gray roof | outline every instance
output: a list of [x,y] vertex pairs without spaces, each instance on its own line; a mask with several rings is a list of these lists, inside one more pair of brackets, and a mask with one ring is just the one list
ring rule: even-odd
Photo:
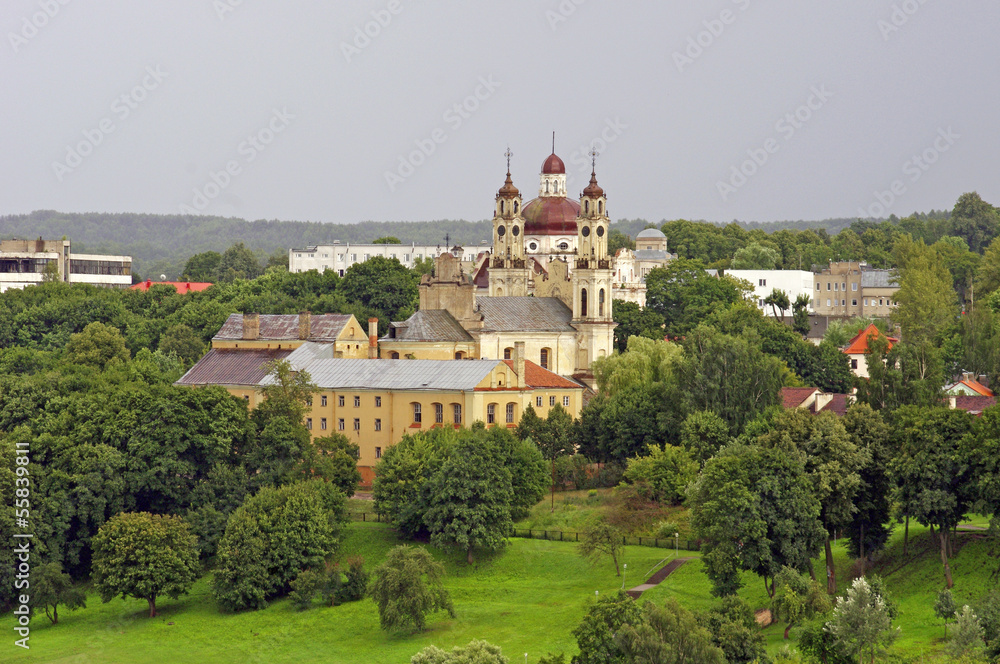
[[666,251],[658,250],[650,250],[646,249],[644,250],[635,250],[634,255],[637,260],[654,260],[665,261],[669,260],[670,255]]
[[[362,359],[314,359],[302,368],[310,374],[313,383],[324,389],[359,389],[378,390],[399,389],[422,390],[473,390],[498,364],[500,360],[424,360]],[[270,383],[271,378],[266,376],[261,382],[262,386]]]
[[390,324],[396,335],[391,338],[388,334],[380,340],[385,341],[405,340],[410,341],[465,342],[470,342],[474,339],[447,310],[422,310],[415,313],[403,323],[395,322]]
[[291,353],[291,349],[211,349],[174,384],[187,386],[206,385],[237,385],[256,386],[266,373],[265,364],[271,361],[287,358]]
[[649,228],[642,231],[637,234],[636,239],[653,238],[664,238],[665,236],[663,232],[655,228]]
[[291,353],[286,359],[294,368],[298,369],[316,359],[323,358],[334,358],[334,345],[329,343],[325,343],[305,342]]
[[511,332],[526,331],[572,332],[576,330],[569,325],[572,318],[572,312],[559,298],[503,296],[479,296],[477,300],[477,309],[483,317],[483,331]]
[[899,285],[889,281],[892,277],[891,270],[862,270],[862,288],[895,288]]
[[[299,314],[259,314],[259,340],[299,340]],[[310,341],[335,341],[351,318],[351,314],[320,314],[310,316]],[[214,338],[220,340],[243,340],[243,313],[232,313]]]

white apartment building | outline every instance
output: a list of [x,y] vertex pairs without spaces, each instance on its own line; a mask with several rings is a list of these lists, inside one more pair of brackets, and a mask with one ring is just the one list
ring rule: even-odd
[[[767,317],[775,315],[771,307],[764,304],[764,299],[771,295],[774,288],[784,292],[788,296],[790,304],[794,302],[800,294],[805,294],[812,303],[813,293],[813,273],[809,271],[791,270],[725,270],[726,275],[750,282],[754,287],[754,301]],[[813,314],[813,308],[811,303],[807,311]],[[791,308],[784,313],[791,315]]]
[[87,283],[103,287],[128,288],[132,283],[132,260],[131,256],[87,254],[76,254],[71,252],[70,240],[45,240],[0,240],[0,292],[42,283],[47,280],[71,283]]
[[417,259],[433,259],[444,253],[450,253],[460,260],[471,264],[475,262],[479,253],[490,251],[484,240],[483,246],[472,245],[464,247],[456,245],[449,249],[447,244],[419,245],[414,243],[406,244],[354,244],[335,241],[331,244],[311,246],[301,249],[295,248],[289,249],[289,272],[295,272],[335,270],[341,277],[352,264],[366,261],[377,256],[398,260],[403,265],[411,269]]

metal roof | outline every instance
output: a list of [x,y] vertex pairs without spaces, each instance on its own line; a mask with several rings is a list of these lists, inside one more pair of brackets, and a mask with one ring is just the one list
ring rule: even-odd
[[863,270],[861,284],[863,288],[897,288],[898,284],[894,283],[890,283],[890,279],[892,279],[891,270]]
[[[423,390],[473,390],[499,364],[500,360],[419,360],[367,359],[315,359],[302,368],[310,374],[313,383],[324,389]],[[265,377],[261,384],[269,384],[270,378]]]
[[[259,314],[259,340],[299,340],[299,314]],[[335,341],[353,316],[349,314],[322,314],[310,316],[310,341]],[[243,313],[233,313],[227,320],[214,338],[218,340],[243,340]]]
[[664,233],[658,229],[654,228],[647,228],[640,232],[636,235],[636,239],[657,238],[664,238],[666,237]]
[[472,337],[447,310],[422,310],[415,313],[403,323],[391,323],[395,331],[395,336],[386,335],[380,341],[395,341],[399,340],[412,341],[463,342],[473,342]]
[[635,258],[638,260],[660,260],[664,261],[668,260],[669,256],[668,252],[661,250],[644,249],[634,251]]
[[530,331],[575,332],[570,325],[573,313],[560,299],[548,297],[482,296],[477,298],[477,309],[483,317],[483,331],[494,331],[505,332]]
[[179,385],[191,386],[202,385],[240,385],[257,386],[265,374],[264,365],[269,361],[287,358],[291,353],[291,349],[211,349],[189,370],[174,384]]

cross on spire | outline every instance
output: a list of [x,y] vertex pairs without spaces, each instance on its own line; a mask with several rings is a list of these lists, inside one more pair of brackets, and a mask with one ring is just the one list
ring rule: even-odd
[[592,158],[592,172],[596,172],[596,158],[600,153],[593,147],[589,154]]
[[507,159],[507,170],[509,176],[510,170],[510,161],[513,154],[508,145],[506,152],[504,153]]

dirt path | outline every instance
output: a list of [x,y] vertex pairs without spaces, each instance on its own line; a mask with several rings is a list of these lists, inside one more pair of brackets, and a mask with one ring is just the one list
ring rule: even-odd
[[650,577],[646,582],[628,590],[626,593],[634,599],[638,599],[644,591],[651,589],[660,583],[687,561],[691,559],[689,556],[684,558],[678,558],[673,560]]

